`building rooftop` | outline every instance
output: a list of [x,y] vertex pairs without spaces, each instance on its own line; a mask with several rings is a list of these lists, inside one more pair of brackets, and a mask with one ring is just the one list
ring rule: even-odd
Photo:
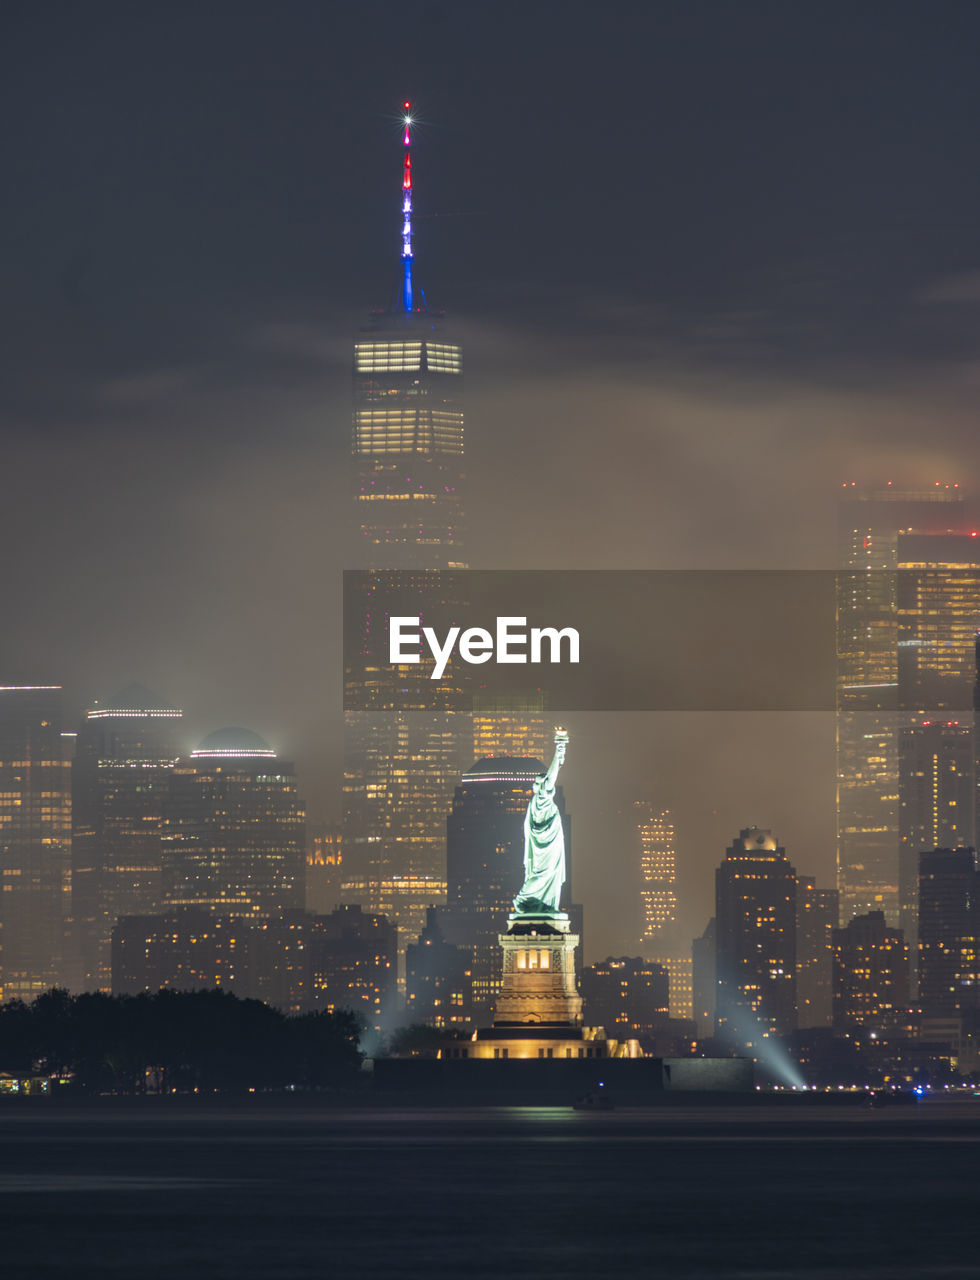
[[182,712],[150,689],[139,683],[132,683],[119,690],[109,698],[101,701],[96,700],[86,714],[88,719],[95,719],[118,716],[155,716],[180,717]]
[[544,772],[546,767],[541,760],[533,757],[521,757],[503,755],[478,759],[463,775],[463,782],[492,781],[530,781]]
[[227,727],[209,734],[191,754],[192,758],[263,758],[276,759],[276,754],[265,740],[251,730],[240,727]]

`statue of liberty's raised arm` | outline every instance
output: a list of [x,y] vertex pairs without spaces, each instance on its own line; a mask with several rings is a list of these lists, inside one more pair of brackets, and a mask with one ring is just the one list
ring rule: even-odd
[[555,754],[547,772],[537,777],[533,784],[533,794],[526,813],[524,825],[524,882],[514,902],[515,914],[521,916],[555,916],[561,914],[560,899],[565,877],[565,850],[562,818],[555,801],[556,781],[559,769],[564,760],[568,739],[567,731],[559,727],[555,731]]

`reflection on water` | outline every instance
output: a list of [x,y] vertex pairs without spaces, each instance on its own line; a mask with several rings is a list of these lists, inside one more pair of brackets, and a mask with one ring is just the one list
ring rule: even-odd
[[147,1191],[158,1192],[177,1189],[203,1188],[215,1185],[212,1180],[177,1177],[157,1177],[130,1175],[108,1175],[96,1173],[68,1174],[45,1173],[41,1174],[0,1174],[0,1196],[23,1193],[40,1192],[60,1195],[78,1191],[142,1192]]
[[196,1277],[275,1280],[304,1277],[581,1277],[731,1277],[743,1280],[939,1280],[976,1274],[973,1196],[980,1102],[900,1108],[681,1108],[585,1113],[562,1108],[328,1110],[294,1098],[223,1107],[168,1100],[110,1100],[83,1108],[45,1100],[0,1107],[0,1195],[4,1277]]

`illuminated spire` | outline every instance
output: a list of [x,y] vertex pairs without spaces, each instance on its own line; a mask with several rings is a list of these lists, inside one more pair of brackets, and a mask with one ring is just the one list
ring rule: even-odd
[[402,213],[403,217],[402,236],[402,255],[404,275],[402,294],[402,309],[407,314],[413,313],[413,295],[412,272],[413,255],[412,240],[412,187],[410,139],[410,127],[412,122],[410,101],[403,102],[404,113],[404,134],[403,138],[404,150],[402,193]]

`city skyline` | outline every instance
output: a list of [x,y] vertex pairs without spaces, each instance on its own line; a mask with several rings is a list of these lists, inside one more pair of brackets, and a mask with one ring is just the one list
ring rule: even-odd
[[977,1254],[962,1193],[975,1175],[980,1068],[980,354],[980,251],[977,247],[980,5],[916,0],[668,0],[274,4],[269,0],[10,0],[1,8],[0,275],[0,1148],[10,1276],[314,1276],[624,1276],[928,1277],[969,1272]]
[[[168,150],[159,161],[183,203],[158,256],[160,213],[143,195],[126,208],[126,234],[109,238],[93,194],[126,174],[120,158],[137,122],[158,137],[164,125],[148,116],[161,62],[140,91],[121,71],[105,76],[107,97],[81,103],[83,129],[102,121],[114,87],[125,85],[134,109],[108,131],[118,145],[68,164],[58,123],[42,112],[34,135],[65,163],[78,217],[49,201],[43,174],[22,182],[7,242],[23,245],[7,296],[24,321],[11,336],[4,405],[22,490],[3,515],[15,539],[32,484],[58,494],[58,520],[22,547],[10,581],[19,624],[5,632],[0,655],[12,681],[63,683],[68,721],[131,680],[142,680],[185,711],[187,749],[221,724],[248,723],[297,764],[312,820],[340,820],[340,661],[333,586],[343,565],[351,335],[369,305],[383,308],[400,288],[402,244],[391,216],[398,194],[402,102],[417,99],[413,162],[420,184],[412,228],[432,303],[450,302],[467,355],[469,562],[493,565],[835,566],[835,502],[842,480],[979,491],[972,435],[971,347],[976,301],[972,242],[937,217],[935,200],[905,199],[914,174],[965,207],[976,179],[922,142],[931,129],[961,137],[962,98],[899,73],[924,47],[911,9],[898,8],[872,105],[862,56],[876,35],[866,14],[851,19],[852,58],[804,18],[775,19],[764,48],[786,47],[803,85],[780,119],[740,95],[729,50],[752,48],[754,21],[719,14],[694,85],[706,110],[664,128],[658,114],[679,88],[666,51],[706,32],[676,11],[648,54],[662,70],[653,99],[607,68],[574,130],[561,127],[570,106],[549,63],[501,104],[480,76],[464,88],[440,57],[460,31],[415,33],[417,74],[385,53],[373,79],[347,71],[328,84],[311,72],[316,34],[355,37],[357,17],[292,16],[267,33],[258,8],[245,12],[234,43],[260,70],[244,82],[217,48],[213,19],[202,17],[183,95],[165,126],[196,164],[212,166],[214,206],[193,197]],[[652,791],[677,814],[683,931],[697,937],[709,915],[714,853],[746,822],[772,827],[821,886],[833,884],[833,723],[818,716],[574,719],[590,764],[570,762],[580,856],[577,871],[596,955],[620,953],[621,912],[635,897],[627,810]],[[753,163],[727,203],[713,199],[741,148],[719,122],[733,110],[752,146],[780,148],[805,124],[799,191]],[[914,102],[924,135],[886,132],[904,151],[875,146],[856,167],[852,130],[884,119],[899,82],[905,111]],[[796,41],[803,34],[837,68],[857,114],[819,116],[813,71]],[[257,127],[230,147],[223,117],[198,139],[192,131],[219,85]],[[302,103],[286,99],[257,38],[296,53],[285,81],[302,87]],[[962,45],[933,31],[925,44],[965,93],[977,90],[955,76]],[[287,175],[274,202],[243,200],[243,174]],[[22,221],[25,209],[54,238],[55,272]],[[636,162],[635,146],[655,122],[661,167]],[[522,461],[530,448],[554,478],[542,497]],[[756,68],[771,92],[786,90],[785,65],[763,59]],[[560,175],[575,173],[581,216],[568,220]],[[14,172],[25,172],[28,132],[5,139]],[[600,19],[594,37],[625,58],[614,21]],[[840,200],[817,199],[829,157]],[[94,25],[112,48],[137,28]],[[210,80],[198,77],[204,50],[217,58]],[[73,604],[71,640],[63,626],[62,601]],[[140,161],[125,181],[149,181]],[[504,68],[524,56],[501,49]],[[976,20],[959,11],[964,36]]]

